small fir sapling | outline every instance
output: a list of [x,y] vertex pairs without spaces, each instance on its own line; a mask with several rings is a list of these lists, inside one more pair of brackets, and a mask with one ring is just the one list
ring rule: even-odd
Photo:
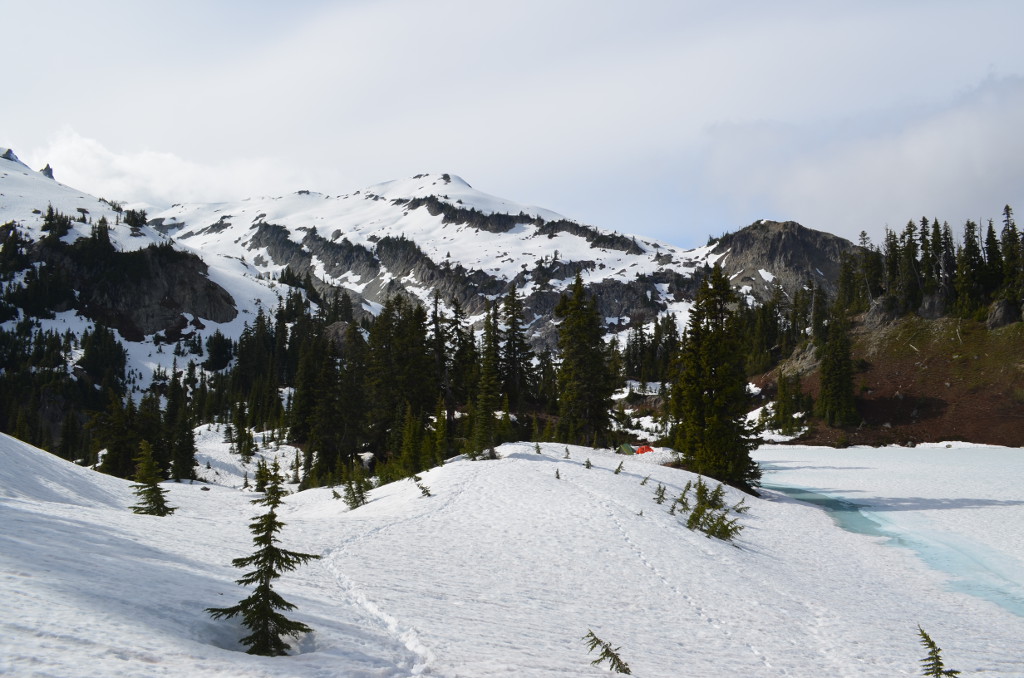
[[570,459],[570,453],[568,447],[566,446],[565,448],[564,459]]
[[941,650],[919,624],[918,629],[922,644],[929,653],[924,659],[920,660],[924,677],[925,676],[943,677],[960,675],[961,671],[950,669],[945,669],[941,655]]
[[592,468],[592,464],[588,457],[585,462],[585,468],[590,469]]
[[654,501],[660,505],[664,502],[666,498],[665,494],[666,490],[665,486],[659,483],[657,486],[655,494]]
[[268,656],[283,656],[290,647],[282,636],[295,636],[312,631],[305,623],[285,618],[279,610],[292,610],[296,606],[284,600],[271,586],[281,574],[320,556],[279,548],[276,535],[284,525],[277,517],[276,511],[286,493],[276,459],[269,474],[264,495],[250,502],[268,507],[267,513],[255,517],[250,525],[256,551],[248,556],[234,559],[231,564],[239,569],[253,568],[236,581],[240,586],[255,586],[251,594],[234,606],[223,608],[206,608],[207,612],[215,619],[242,617],[242,625],[252,632],[240,640],[242,644],[248,646],[247,653]]
[[641,486],[645,486],[648,482],[650,478],[650,475],[649,475],[644,478],[643,479],[640,484]]
[[623,469],[623,462],[620,461],[614,472],[616,475],[621,473]]
[[429,488],[421,482],[418,482],[417,485],[421,492],[421,496],[426,497],[431,497],[432,495]]
[[539,455],[542,454],[539,442],[535,442],[535,453]]
[[600,648],[600,655],[590,663],[596,667],[607,660],[609,670],[622,674],[631,675],[631,671],[629,667],[620,657],[618,651],[622,648],[613,648],[610,643],[602,640],[595,635],[593,631],[588,629],[588,634],[581,639],[587,644],[589,653]]
[[353,510],[367,503],[367,498],[362,485],[358,482],[350,479],[345,483],[344,500],[349,509]]
[[[738,518],[729,518],[730,513],[742,514],[750,510],[743,499],[730,507],[726,505],[724,499],[725,494],[724,487],[720,482],[713,490],[705,483],[702,477],[698,477],[697,483],[688,482],[680,496],[675,502],[683,511],[688,513],[687,522],[687,529],[702,531],[708,538],[714,537],[724,541],[731,541],[743,528],[738,522]],[[695,494],[694,502],[691,507],[689,493],[693,489]]]
[[558,469],[556,468],[555,478],[557,479],[561,479],[561,477]]

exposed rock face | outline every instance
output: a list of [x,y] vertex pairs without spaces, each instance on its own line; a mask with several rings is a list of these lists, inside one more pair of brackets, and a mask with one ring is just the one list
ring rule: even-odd
[[40,174],[50,179],[54,179],[54,175],[52,167],[48,163],[45,167],[39,170]]
[[[543,260],[526,267],[512,280],[505,280],[480,269],[468,270],[461,265],[432,261],[415,242],[401,237],[384,236],[370,247],[354,245],[337,233],[331,241],[308,228],[299,243],[284,226],[260,221],[248,245],[251,250],[262,249],[274,264],[287,266],[300,278],[310,273],[319,292],[328,295],[338,288],[319,280],[318,274],[335,279],[348,277],[368,281],[358,290],[340,285],[351,297],[358,314],[363,301],[382,303],[390,296],[397,294],[414,297],[405,286],[410,285],[438,291],[443,300],[456,300],[469,316],[479,315],[511,290],[533,282],[532,291],[523,298],[525,320],[530,329],[533,343],[539,348],[553,348],[557,342],[557,325],[538,321],[550,319],[561,295],[551,283],[572,278],[579,272],[594,269],[598,265],[593,261]],[[670,269],[641,273],[628,283],[608,279],[590,286],[602,317],[624,319],[645,322],[653,320],[666,308],[659,296],[657,286],[661,285],[677,300],[692,298],[696,288],[692,278]],[[631,238],[612,236],[569,222],[543,222],[536,220],[552,233],[569,229],[592,245],[632,252],[639,247]],[[483,215],[473,210],[457,209],[436,201],[422,201],[440,212],[444,206],[446,219],[467,218],[471,224],[489,232],[501,233],[516,218],[500,214]]]
[[200,318],[220,323],[232,320],[238,314],[229,292],[207,278],[207,265],[195,255],[175,250],[168,246],[150,247],[132,252],[121,252],[101,248],[82,240],[70,246],[48,243],[40,247],[37,256],[48,265],[57,268],[77,295],[74,307],[86,317],[118,330],[125,339],[139,342],[146,335],[163,332],[169,340],[177,339],[190,323],[184,314]]
[[989,309],[986,321],[986,326],[991,330],[996,329],[1017,322],[1021,321],[1021,312],[1019,307],[1009,300],[1001,299],[992,303]]
[[901,314],[900,306],[897,300],[891,296],[882,296],[873,301],[868,311],[864,314],[863,321],[863,325],[870,328],[877,328],[895,321]]
[[917,312],[918,315],[926,319],[936,319],[945,316],[949,308],[948,301],[946,295],[941,292],[938,292],[924,296],[921,305]]
[[751,294],[762,300],[769,298],[774,283],[761,274],[761,270],[770,271],[772,277],[789,295],[809,281],[823,288],[828,295],[835,296],[841,255],[861,249],[849,241],[838,236],[804,227],[793,221],[779,222],[761,220],[735,233],[722,236],[714,250],[715,254],[723,254],[720,265],[735,287],[749,286]]

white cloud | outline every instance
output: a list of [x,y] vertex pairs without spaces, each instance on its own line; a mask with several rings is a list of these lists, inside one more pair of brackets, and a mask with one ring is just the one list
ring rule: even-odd
[[51,138],[43,147],[30,150],[26,157],[29,164],[37,168],[49,163],[54,169],[56,179],[63,183],[109,199],[146,203],[158,206],[187,201],[210,202],[243,198],[252,193],[281,194],[302,186],[295,173],[279,167],[267,157],[235,158],[216,164],[200,164],[183,159],[172,153],[148,150],[122,153],[112,151],[96,140],[82,136],[70,128],[65,128]]
[[929,215],[959,226],[967,219],[997,218],[1004,203],[1021,204],[1024,194],[1024,139],[1019,132],[1024,115],[1024,78],[992,80],[943,107],[923,112],[894,124],[844,125],[840,120],[828,126],[827,137],[814,144],[801,143],[814,132],[788,126],[758,125],[734,126],[716,130],[709,141],[711,176],[709,183],[720,199],[772,211],[764,216],[793,218],[809,225],[853,238],[864,229],[877,240],[885,224],[898,230],[907,220]]
[[[1012,159],[1021,149],[1009,123],[1020,111],[1013,84],[1024,72],[1017,34],[1024,8],[997,0],[851,3],[653,0],[644,3],[530,0],[480,3],[468,0],[303,2],[279,10],[274,3],[257,3],[243,14],[194,0],[161,6],[110,0],[46,12],[39,3],[11,3],[11,20],[27,26],[46,23],[53,39],[39,46],[30,32],[11,33],[5,46],[24,57],[4,85],[5,100],[19,102],[0,111],[0,142],[39,164],[52,162],[60,180],[113,197],[159,201],[213,200],[307,188],[336,193],[423,171],[455,172],[486,191],[549,207],[592,223],[692,245],[761,217],[790,218],[853,235],[923,212],[949,218],[1019,200],[1021,183]],[[167,40],[153,41],[154,26]]]

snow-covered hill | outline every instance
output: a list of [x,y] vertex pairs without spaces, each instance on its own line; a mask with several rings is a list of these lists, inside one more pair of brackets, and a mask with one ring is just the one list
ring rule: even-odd
[[[924,565],[912,552],[887,546],[878,538],[844,532],[819,510],[771,492],[753,501],[735,546],[694,533],[652,500],[657,483],[676,495],[691,475],[658,465],[665,453],[626,457],[591,449],[556,445],[502,445],[498,462],[456,460],[423,474],[430,498],[408,480],[373,490],[370,503],[351,512],[325,488],[292,494],[283,508],[283,546],[324,556],[279,580],[278,591],[299,607],[291,615],[314,628],[289,657],[257,658],[240,652],[238,623],[212,620],[203,608],[232,604],[244,595],[230,560],[250,552],[251,493],[236,489],[237,477],[212,431],[200,434],[200,457],[220,469],[227,484],[165,484],[177,513],[165,518],[135,515],[130,484],[73,465],[0,435],[0,581],[6,611],[0,620],[0,674],[14,676],[483,676],[608,676],[606,669],[592,667],[582,637],[590,630],[615,646],[637,676],[917,676],[918,622],[941,644],[948,665],[971,675],[1021,676],[1024,619],[983,600],[947,589],[947,578]],[[988,505],[934,502],[926,513],[934,528],[954,535],[964,527],[957,517]],[[875,468],[848,467],[842,476],[847,491],[869,487],[887,470],[883,456]],[[1006,484],[972,483],[972,489],[989,487],[1002,520],[1020,521],[1024,506],[1001,494]],[[959,477],[981,478],[1009,460],[1011,451],[955,468]],[[800,466],[827,466],[832,451],[804,449]],[[921,466],[934,487],[949,480],[947,466]],[[1021,558],[1020,543],[1000,545],[1007,558]],[[898,498],[908,485],[883,485]],[[768,453],[782,466],[786,456]]]

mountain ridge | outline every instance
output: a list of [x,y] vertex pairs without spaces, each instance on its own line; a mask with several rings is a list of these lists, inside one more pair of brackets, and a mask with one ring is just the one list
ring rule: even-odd
[[[15,222],[30,240],[42,240],[42,211],[49,205],[75,218],[66,242],[90,236],[91,224],[102,217],[112,224],[110,241],[121,251],[169,243],[200,258],[208,265],[211,282],[228,291],[244,320],[275,296],[276,280],[287,269],[301,278],[309,274],[313,289],[326,298],[338,290],[349,294],[358,313],[374,313],[390,294],[403,294],[428,306],[436,289],[444,307],[456,301],[476,324],[490,305],[513,289],[523,298],[526,320],[535,347],[554,347],[557,327],[550,322],[557,300],[578,273],[595,296],[609,334],[621,333],[668,313],[675,316],[677,327],[684,326],[702,270],[720,260],[734,279],[735,288],[752,300],[769,297],[776,277],[790,288],[814,276],[803,261],[801,271],[769,271],[773,262],[760,261],[761,278],[749,275],[752,262],[730,252],[727,238],[690,251],[654,239],[618,233],[577,222],[556,212],[483,193],[454,173],[426,174],[376,184],[349,194],[332,195],[304,190],[281,196],[249,198],[231,202],[185,204],[153,209],[144,225],[128,230],[120,223],[123,209],[117,202],[91,196],[46,178],[16,160],[15,172],[0,165],[0,223]],[[175,335],[181,328],[181,320],[168,319],[161,331]],[[832,253],[853,245],[832,235]],[[139,331],[128,330],[126,339],[140,340]],[[235,269],[229,284],[223,269]],[[203,314],[183,314],[188,323]],[[151,337],[153,328],[146,325],[141,335]]]

